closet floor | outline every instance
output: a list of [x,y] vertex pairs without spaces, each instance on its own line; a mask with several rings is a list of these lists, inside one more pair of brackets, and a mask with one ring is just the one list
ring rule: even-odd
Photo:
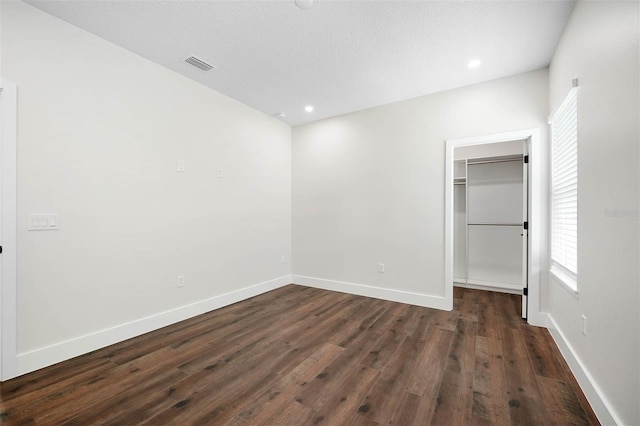
[[458,288],[454,290],[455,308],[449,312],[294,285],[290,285],[250,299],[0,384],[0,418],[5,424],[77,425],[108,424],[188,425],[193,424],[335,425],[520,424],[597,424],[597,420],[547,330],[530,326],[519,318],[520,296]]

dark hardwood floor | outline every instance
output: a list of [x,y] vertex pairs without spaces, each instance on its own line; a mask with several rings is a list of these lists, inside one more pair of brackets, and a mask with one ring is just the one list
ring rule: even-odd
[[546,329],[529,326],[519,318],[519,296],[455,288],[455,310],[448,312],[293,285],[288,286],[1,384],[0,420],[6,424],[73,425],[190,425],[194,424],[265,425],[363,425],[576,424],[598,424],[594,415]]

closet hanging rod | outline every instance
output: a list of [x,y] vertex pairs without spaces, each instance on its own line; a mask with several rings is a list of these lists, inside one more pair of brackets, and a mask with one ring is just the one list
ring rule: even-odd
[[469,223],[466,225],[473,226],[517,226],[522,227],[524,223]]
[[468,165],[487,164],[492,163],[513,162],[522,162],[523,160],[521,156],[520,158],[502,159],[488,160],[468,161],[467,163]]

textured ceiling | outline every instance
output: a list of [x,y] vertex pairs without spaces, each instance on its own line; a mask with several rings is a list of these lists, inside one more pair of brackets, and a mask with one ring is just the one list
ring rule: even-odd
[[[287,113],[281,120],[294,125],[541,68],[548,65],[573,6],[573,0],[445,1],[336,1],[316,0],[310,9],[297,8],[293,0],[271,1],[109,1],[27,0],[34,6],[253,107],[269,115],[280,112]],[[193,55],[213,65],[217,68],[205,73],[182,61]],[[472,58],[483,61],[477,69],[470,69],[466,66]],[[316,108],[312,113],[304,112],[304,106],[310,104]]]

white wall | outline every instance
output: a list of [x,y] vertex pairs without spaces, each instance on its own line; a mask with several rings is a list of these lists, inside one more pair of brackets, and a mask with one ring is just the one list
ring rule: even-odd
[[[540,127],[543,131],[543,143],[546,143],[548,106],[547,69],[524,74],[366,110],[293,128],[293,269],[295,282],[376,295],[437,307],[445,292],[444,271],[444,238],[445,140]],[[385,263],[385,273],[378,273],[378,263]]]
[[465,146],[463,147],[458,147],[454,149],[454,159],[458,160],[480,158],[506,156],[519,155],[523,154],[523,150],[525,141],[511,141],[509,142],[502,142],[489,144]]
[[[640,183],[638,168],[640,132],[639,87],[638,25],[639,2],[595,1],[578,1],[557,49],[550,68],[550,109],[555,111],[570,89],[572,78],[579,78],[578,107],[578,171],[579,175],[578,276],[579,296],[575,297],[550,277],[548,309],[557,337],[560,332],[584,368],[617,420],[630,425],[640,424],[640,394],[639,390],[640,364],[640,329],[639,220],[638,216]],[[582,333],[582,313],[588,317],[588,331],[586,337]],[[607,215],[618,210],[621,216]]]
[[[289,281],[291,244],[290,127],[274,119],[21,2],[2,2],[2,77],[18,83],[18,261],[18,352],[25,356],[42,355],[24,371],[109,341],[100,337],[100,330],[121,330],[110,338],[122,337],[138,320],[262,283],[267,283],[248,292],[259,292]],[[60,231],[27,232],[27,213],[59,213]],[[72,344],[93,333],[92,342],[47,355],[48,348]],[[176,173],[176,160],[184,160],[186,172]],[[186,287],[176,288],[177,275],[185,275]],[[215,177],[218,167],[225,171],[222,179]]]

